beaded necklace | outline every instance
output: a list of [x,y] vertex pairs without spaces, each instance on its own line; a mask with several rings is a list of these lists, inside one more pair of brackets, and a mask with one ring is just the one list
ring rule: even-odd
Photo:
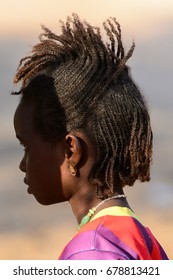
[[113,199],[123,198],[127,198],[126,197],[123,193],[122,195],[119,195],[113,196],[101,201],[99,204],[94,207],[90,209],[89,210],[87,214],[82,218],[80,223],[77,228],[79,230],[81,227],[89,222],[91,218],[99,207],[106,202]]

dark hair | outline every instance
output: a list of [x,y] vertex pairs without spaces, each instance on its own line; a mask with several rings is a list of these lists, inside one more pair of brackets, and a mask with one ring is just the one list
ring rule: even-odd
[[21,93],[23,101],[27,98],[34,100],[37,105],[37,114],[39,109],[39,115],[35,119],[35,124],[40,133],[49,139],[68,132],[82,129],[93,141],[97,150],[97,159],[90,172],[89,176],[89,180],[97,186],[97,195],[102,198],[105,198],[112,195],[115,191],[119,191],[126,185],[132,186],[136,180],[145,181],[149,181],[150,177],[150,166],[152,155],[152,133],[150,123],[150,119],[144,99],[131,77],[126,62],[131,56],[135,47],[134,42],[126,55],[122,44],[120,24],[113,17],[102,23],[110,42],[104,42],[102,38],[100,28],[92,26],[86,22],[82,22],[75,13],[72,17],[68,17],[66,23],[61,22],[62,26],[62,33],[59,35],[54,34],[47,28],[42,26],[44,32],[40,37],[40,42],[33,47],[31,56],[21,59],[18,70],[15,77],[15,82],[23,81]]

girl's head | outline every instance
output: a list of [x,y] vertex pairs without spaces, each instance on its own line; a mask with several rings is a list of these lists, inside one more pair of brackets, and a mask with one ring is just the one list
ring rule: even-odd
[[108,43],[101,35],[100,29],[80,20],[76,14],[67,19],[67,23],[62,23],[62,31],[60,35],[55,34],[43,26],[44,33],[40,37],[40,42],[34,46],[31,55],[21,60],[15,79],[16,83],[22,80],[21,97],[20,105],[24,104],[32,107],[32,122],[34,129],[46,142],[50,143],[64,139],[70,133],[77,137],[82,132],[94,147],[96,156],[88,175],[88,180],[96,187],[97,197],[104,198],[111,196],[116,192],[120,192],[125,185],[132,186],[136,180],[145,181],[150,180],[150,166],[152,155],[152,134],[147,107],[143,97],[131,77],[126,62],[132,55],[134,48],[134,43],[126,55],[122,42],[120,24],[113,18],[109,19],[103,24]]

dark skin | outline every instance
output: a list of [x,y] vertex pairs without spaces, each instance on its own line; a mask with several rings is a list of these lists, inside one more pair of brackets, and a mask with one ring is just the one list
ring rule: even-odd
[[[68,201],[69,201],[75,216],[78,222],[79,223],[84,215],[86,215],[89,209],[97,205],[101,200],[96,195],[96,190],[94,185],[89,182],[88,177],[89,172],[96,158],[96,150],[94,145],[88,138],[84,132],[80,131],[75,131],[66,135],[62,140],[52,141],[45,141],[41,135],[34,129],[33,122],[33,104],[21,102],[17,108],[14,117],[14,125],[16,136],[24,147],[24,155],[19,167],[21,171],[25,173],[24,181],[28,186],[28,193],[33,194],[36,199],[40,204],[47,205]],[[125,198],[120,199],[113,199],[103,204],[99,209],[100,210],[106,207],[115,206],[120,206],[129,207],[129,206]],[[69,169],[69,164],[73,164],[77,169],[77,176],[72,176]]]

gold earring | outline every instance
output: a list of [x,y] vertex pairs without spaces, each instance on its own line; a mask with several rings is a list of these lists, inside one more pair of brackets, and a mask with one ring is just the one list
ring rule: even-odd
[[77,168],[71,164],[70,163],[68,167],[70,172],[72,176],[76,176],[77,174]]

